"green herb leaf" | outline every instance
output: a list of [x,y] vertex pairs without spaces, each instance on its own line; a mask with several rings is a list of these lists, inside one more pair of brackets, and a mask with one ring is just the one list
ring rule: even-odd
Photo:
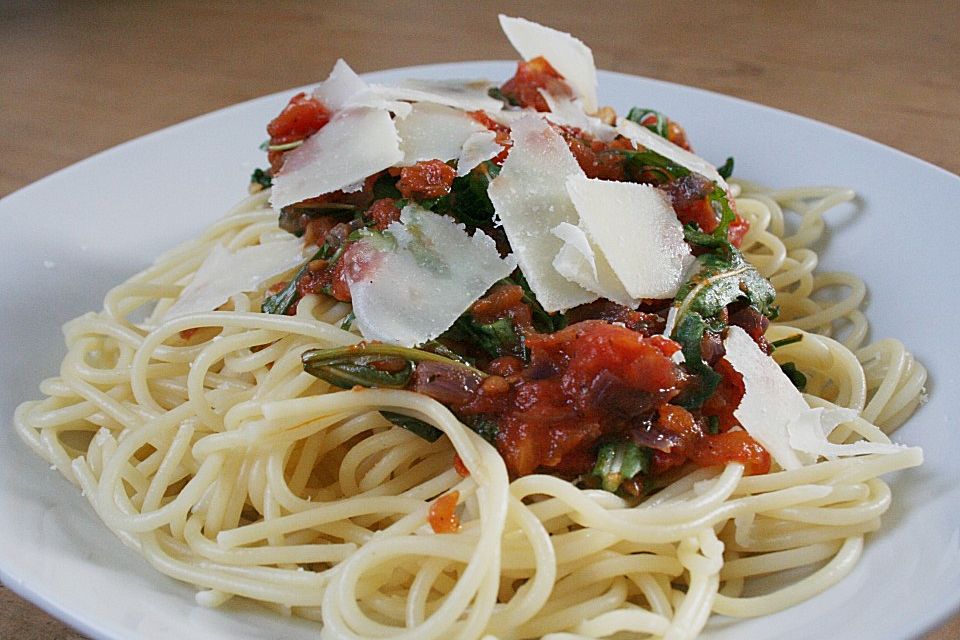
[[331,355],[320,353],[321,350],[306,351],[301,357],[306,372],[335,386],[347,389],[357,386],[377,388],[388,388],[401,389],[406,387],[413,373],[414,365],[410,360],[376,354],[349,354]]
[[645,108],[633,107],[628,113],[626,118],[649,129],[649,130],[666,139],[668,138],[668,129],[669,119],[664,115],[657,111]]
[[684,356],[684,365],[686,369],[697,376],[673,402],[688,409],[694,409],[698,408],[713,394],[722,378],[703,359],[701,346],[703,337],[708,327],[707,323],[701,315],[695,312],[691,312],[684,316],[673,331],[672,338],[681,345],[681,349]]
[[791,362],[787,362],[780,365],[784,373],[799,391],[804,391],[807,383],[807,377],[797,369],[795,363]]
[[443,432],[435,427],[421,420],[399,413],[384,411],[380,411],[382,416],[395,425],[408,430],[420,437],[429,442],[434,442],[442,436]]
[[470,312],[466,312],[457,320],[451,328],[455,338],[475,344],[492,358],[496,358],[505,355],[516,355],[525,358],[525,346],[522,336],[518,334],[510,318],[502,318],[490,323],[479,323]]
[[266,297],[261,304],[261,313],[280,315],[285,315],[292,305],[296,303],[300,297],[298,290],[297,284],[299,280],[307,270],[311,261],[323,258],[325,247],[322,247],[314,256],[305,262],[283,289],[275,294]]
[[651,463],[651,453],[649,449],[641,447],[630,441],[601,445],[597,455],[597,461],[590,475],[600,478],[602,489],[611,492],[616,492],[623,482],[648,471]]
[[508,106],[516,107],[521,106],[519,102],[513,98],[503,93],[499,87],[491,87],[487,92],[489,96],[495,99],[500,100]]
[[699,269],[678,291],[674,304],[677,308],[677,320],[678,324],[684,316],[692,312],[698,313],[705,321],[719,315],[726,306],[739,299],[745,299],[761,313],[772,319],[776,319],[777,311],[775,304],[776,289],[743,256],[734,246],[727,244],[718,251],[701,255],[697,259]]
[[253,171],[251,178],[251,183],[260,185],[264,189],[272,187],[272,176],[262,169],[258,168]]
[[494,207],[488,196],[488,186],[496,178],[500,171],[500,167],[490,161],[485,161],[473,169],[467,175],[455,178],[451,187],[450,202],[450,213],[459,221],[472,226],[480,226],[492,223],[494,212]]
[[499,426],[495,419],[480,415],[473,415],[469,416],[464,416],[460,418],[463,423],[479,435],[492,444],[494,444],[497,434],[499,430]]
[[385,198],[390,198],[397,199],[401,198],[401,194],[395,185],[400,178],[391,176],[385,171],[377,180],[374,184],[373,189],[373,196],[375,200]]
[[734,157],[728,157],[725,162],[722,166],[718,168],[718,172],[725,180],[730,178],[732,176],[734,169]]
[[712,415],[708,417],[708,433],[715,435],[720,433],[720,429],[719,416]]
[[340,328],[345,331],[349,331],[356,319],[355,313],[351,310],[341,323]]
[[473,376],[486,377],[485,373],[467,364],[429,351],[373,342],[328,349],[315,349],[304,352],[301,357],[305,371],[336,386],[347,388],[358,386],[381,388],[404,388],[409,383],[416,363],[430,361],[468,370]]

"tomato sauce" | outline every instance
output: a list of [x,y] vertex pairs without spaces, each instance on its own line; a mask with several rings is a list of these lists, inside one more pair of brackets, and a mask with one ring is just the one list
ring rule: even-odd
[[516,74],[500,87],[501,93],[520,107],[527,108],[533,108],[540,112],[549,112],[549,107],[540,92],[541,89],[553,96],[563,96],[572,97],[572,91],[563,78],[543,57],[538,57],[528,61],[519,61]]

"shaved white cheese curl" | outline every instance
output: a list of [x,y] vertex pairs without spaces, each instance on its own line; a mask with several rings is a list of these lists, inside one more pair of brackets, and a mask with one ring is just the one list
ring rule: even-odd
[[801,414],[811,410],[801,394],[775,361],[763,352],[749,335],[739,327],[730,325],[725,339],[726,359],[736,371],[742,375],[745,391],[742,399],[734,415],[746,431],[763,446],[783,469],[795,469],[813,461],[809,455],[800,456],[790,444],[787,426]]
[[401,213],[400,222],[392,223],[381,238],[360,239],[358,250],[366,252],[363,266],[355,271],[347,269],[347,278],[358,328],[366,340],[376,340],[408,347],[418,345],[438,336],[451,326],[462,313],[497,281],[508,276],[517,265],[513,256],[501,259],[493,239],[478,230],[470,238],[463,225],[415,205],[407,205]]
[[582,170],[562,138],[540,117],[530,114],[514,123],[511,133],[513,145],[499,175],[490,184],[488,194],[528,283],[541,304],[548,312],[564,310],[595,300],[597,296],[557,272],[552,264],[564,242],[550,231],[562,223],[576,224],[579,217],[564,187],[569,176],[583,176]]
[[640,304],[640,300],[633,298],[628,294],[603,255],[592,246],[583,230],[568,223],[562,223],[553,229],[552,233],[563,240],[564,244],[553,261],[554,268],[563,276],[599,296],[633,309]]
[[627,293],[631,298],[673,298],[682,280],[683,272],[692,257],[688,246],[684,241],[682,226],[667,198],[661,191],[649,185],[589,179],[581,175],[567,178],[566,189],[580,217],[580,225],[586,232],[593,244],[601,251]]
[[499,18],[502,30],[512,45],[526,61],[541,56],[561,75],[583,102],[584,109],[589,113],[595,113],[598,107],[597,94],[597,76],[592,51],[583,42],[569,34],[520,18],[509,17],[501,14]]
[[291,236],[283,239],[247,247],[231,252],[221,244],[214,246],[175,303],[169,308],[164,317],[165,322],[185,315],[211,311],[218,308],[236,294],[254,291],[262,284],[271,278],[294,268],[304,260],[302,240]]
[[496,141],[496,134],[488,129],[470,135],[463,143],[457,167],[457,175],[461,177],[466,175],[473,169],[484,161],[492,159],[501,153],[503,149]]
[[486,128],[461,110],[437,104],[423,102],[414,104],[409,115],[397,118],[395,122],[400,139],[400,148],[404,155],[398,166],[408,166],[420,161],[436,159],[446,161],[458,158],[463,145],[472,134],[487,132]]
[[558,124],[576,127],[604,142],[610,142],[618,136],[617,129],[604,123],[599,118],[588,115],[584,110],[583,103],[577,99],[572,100],[565,96],[553,96],[543,89],[539,89],[539,93],[544,99],[551,112],[542,113],[547,119]]
[[872,454],[894,454],[901,453],[908,449],[921,450],[916,447],[910,448],[903,445],[893,443],[862,441],[837,445],[828,440],[829,434],[840,424],[857,418],[857,412],[847,409],[828,409],[817,407],[803,413],[793,420],[788,426],[789,442],[796,449],[816,456],[839,457]]
[[326,80],[322,82],[314,89],[313,94],[323,105],[332,111],[336,112],[349,105],[356,96],[368,90],[369,86],[361,79],[343,59],[338,59],[333,69]]
[[616,129],[619,134],[644,147],[661,155],[693,172],[701,175],[712,181],[716,182],[725,188],[729,188],[726,182],[713,165],[704,159],[682,148],[643,126],[625,118],[620,118]]
[[455,82],[437,82],[408,80],[398,86],[372,85],[367,95],[369,99],[378,99],[384,101],[424,102],[454,107],[465,111],[486,110],[499,110],[503,108],[503,102],[487,95],[487,85],[482,82],[473,83]]
[[283,167],[274,180],[270,202],[275,210],[300,201],[335,191],[362,181],[372,174],[392,166],[403,158],[399,145],[397,130],[387,110],[366,108],[350,108],[337,113],[332,120],[300,146],[285,154]]

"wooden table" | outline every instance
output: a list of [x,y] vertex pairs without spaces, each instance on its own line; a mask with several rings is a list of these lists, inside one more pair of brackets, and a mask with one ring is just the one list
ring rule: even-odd
[[[508,3],[474,2],[467,4],[428,2],[358,3],[228,2],[206,3],[28,2],[0,3],[0,109],[3,119],[0,196],[103,149],[188,118],[264,94],[317,81],[343,56],[358,72],[431,62],[515,58],[514,52],[499,31],[495,13],[521,11]],[[762,3],[730,0],[718,3],[588,1],[524,3],[522,15],[576,34],[592,45],[598,67],[697,86],[802,114],[859,133],[960,174],[960,3],[911,3]],[[84,638],[0,586],[0,638],[70,640]],[[960,637],[959,614],[925,639],[944,640]]]

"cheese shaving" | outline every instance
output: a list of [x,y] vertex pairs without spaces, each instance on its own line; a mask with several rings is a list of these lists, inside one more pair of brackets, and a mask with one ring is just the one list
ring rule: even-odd
[[265,282],[274,277],[294,268],[304,260],[303,243],[299,238],[287,237],[282,239],[244,248],[231,252],[221,244],[214,246],[181,294],[164,315],[164,321],[195,313],[209,312],[218,308],[235,295],[256,290]]
[[584,109],[589,113],[595,113],[598,107],[597,94],[597,76],[592,51],[583,42],[569,34],[520,18],[509,17],[501,14],[499,18],[502,30],[518,53],[527,61],[542,55],[583,101]]
[[620,118],[616,127],[616,131],[633,142],[659,154],[695,173],[699,174],[710,180],[718,183],[726,189],[729,187],[714,165],[702,158],[684,149],[651,131],[645,127],[625,118]]
[[569,176],[583,176],[582,170],[562,138],[540,117],[529,115],[515,122],[511,132],[513,145],[500,173],[490,184],[488,194],[529,285],[544,309],[550,312],[564,310],[595,300],[597,296],[557,272],[552,264],[564,242],[550,231],[562,223],[577,224],[579,216],[564,187]]
[[436,159],[446,161],[458,158],[461,153],[461,149],[471,135],[486,132],[486,128],[461,110],[432,103],[415,103],[408,115],[396,119],[395,123],[400,140],[400,148],[404,156],[397,166],[408,166],[420,161]]
[[402,159],[396,128],[387,111],[367,108],[349,108],[339,112],[318,132],[309,138],[300,146],[285,154],[283,167],[274,180],[270,201],[275,210],[293,203],[335,191],[363,181],[370,175],[394,165]]
[[631,297],[625,290],[603,255],[592,246],[582,229],[568,223],[562,223],[553,229],[552,233],[563,240],[564,244],[553,261],[554,268],[567,279],[602,297],[627,307],[634,308],[640,304],[640,300]]
[[680,286],[685,268],[692,259],[689,247],[684,241],[683,228],[667,198],[661,191],[649,185],[589,179],[581,175],[567,178],[566,189],[580,217],[580,226],[586,231],[591,243],[600,250],[630,298],[672,298]]
[[401,211],[400,222],[391,223],[382,238],[360,239],[357,250],[366,252],[362,267],[346,272],[358,328],[366,340],[376,340],[408,347],[421,344],[440,335],[464,312],[497,281],[508,276],[517,265],[512,255],[501,259],[494,240],[479,230],[469,237],[464,225],[415,205],[408,205]]

